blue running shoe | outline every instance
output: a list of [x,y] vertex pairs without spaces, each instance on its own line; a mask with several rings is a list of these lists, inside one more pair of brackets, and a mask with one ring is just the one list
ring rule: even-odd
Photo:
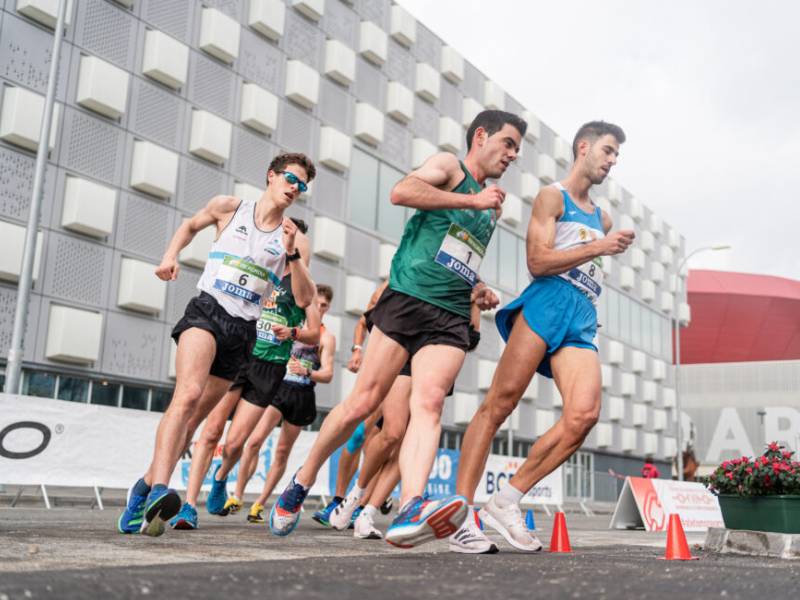
[[195,507],[188,503],[185,503],[177,515],[170,521],[170,525],[173,529],[182,530],[193,530],[198,529],[198,516]]
[[297,483],[293,477],[291,481],[272,508],[270,515],[270,531],[277,536],[287,536],[295,529],[300,517],[300,510],[305,499],[308,493],[308,489]]
[[[128,501],[125,509],[118,519],[117,528],[120,533],[127,534],[132,534],[139,533],[142,523],[147,495],[137,494],[138,482],[130,491]],[[145,488],[149,491],[149,487]]]
[[339,497],[334,497],[329,504],[322,509],[316,512],[312,515],[312,519],[325,527],[331,528],[330,517],[335,508],[341,503],[343,499]]
[[364,508],[364,507],[359,505],[352,514],[350,523],[348,527],[348,529],[354,529],[354,525],[356,520],[362,512]]
[[212,478],[212,485],[206,503],[207,510],[210,514],[222,516],[226,516],[229,511],[224,508],[228,498],[226,486],[227,482],[227,477],[221,481],[216,481],[216,474],[221,466],[219,464],[214,471]]
[[469,508],[466,499],[462,496],[458,495],[439,500],[426,500],[418,496],[409,501],[400,513],[393,521],[387,532],[386,537],[387,542],[397,547],[404,548],[411,548],[433,540],[448,537],[458,530],[465,519]]
[[140,533],[150,536],[157,537],[163,534],[165,528],[164,523],[169,521],[179,512],[182,503],[180,497],[176,491],[168,488],[164,485],[155,485],[148,495],[145,504],[145,510],[140,530]]

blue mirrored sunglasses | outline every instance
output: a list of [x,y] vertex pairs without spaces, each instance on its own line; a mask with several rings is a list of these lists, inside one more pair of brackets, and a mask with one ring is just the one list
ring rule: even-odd
[[307,192],[308,187],[307,183],[299,179],[294,173],[287,171],[283,171],[281,172],[288,183],[292,185],[297,185],[300,192],[303,193]]

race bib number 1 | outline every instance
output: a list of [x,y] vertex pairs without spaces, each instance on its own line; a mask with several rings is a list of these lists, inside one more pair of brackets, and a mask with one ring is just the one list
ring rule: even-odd
[[477,283],[480,264],[485,254],[485,246],[466,229],[452,223],[447,232],[435,257],[435,261],[460,277],[473,286]]
[[247,261],[230,256],[225,256],[222,263],[218,269],[214,287],[229,295],[233,296],[253,304],[260,304],[263,295],[267,290],[269,278],[269,272],[265,269]]

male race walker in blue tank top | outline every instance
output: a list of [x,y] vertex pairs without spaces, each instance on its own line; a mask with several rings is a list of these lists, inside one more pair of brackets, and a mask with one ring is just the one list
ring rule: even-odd
[[603,182],[617,161],[620,146],[625,140],[624,132],[616,125],[596,120],[581,126],[573,141],[574,164],[566,178],[541,190],[534,201],[527,236],[527,265],[533,280],[520,296],[498,312],[496,318],[498,330],[507,343],[484,402],[473,418],[464,436],[457,480],[457,492],[472,502],[494,435],[515,408],[536,372],[553,379],[563,400],[562,414],[558,422],[536,441],[522,466],[503,488],[492,496],[480,512],[480,518],[519,550],[534,552],[541,549],[541,543],[525,525],[518,501],[538,482],[564,462],[578,449],[598,419],[601,399],[600,363],[594,340],[597,327],[596,302],[602,292],[603,280],[602,261],[625,251],[633,241],[635,232],[628,230],[609,233],[612,223],[609,215],[594,204],[589,196],[590,188]]

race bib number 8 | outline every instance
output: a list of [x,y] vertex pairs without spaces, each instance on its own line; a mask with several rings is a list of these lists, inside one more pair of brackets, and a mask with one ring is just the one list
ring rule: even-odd
[[267,290],[269,278],[269,272],[265,269],[247,261],[230,256],[225,256],[222,263],[218,269],[214,287],[229,295],[233,296],[253,304],[260,304],[263,295]]
[[468,230],[453,223],[448,230],[435,257],[436,262],[457,275],[473,286],[477,283],[480,264],[485,254],[485,246],[471,234]]
[[603,274],[602,265],[602,257],[581,265],[570,270],[567,274],[572,283],[587,294],[593,302],[596,302],[602,291]]
[[284,342],[278,339],[272,329],[273,325],[281,325],[286,326],[288,322],[286,318],[276,313],[269,311],[262,311],[261,315],[256,325],[256,332],[257,340],[278,346]]

